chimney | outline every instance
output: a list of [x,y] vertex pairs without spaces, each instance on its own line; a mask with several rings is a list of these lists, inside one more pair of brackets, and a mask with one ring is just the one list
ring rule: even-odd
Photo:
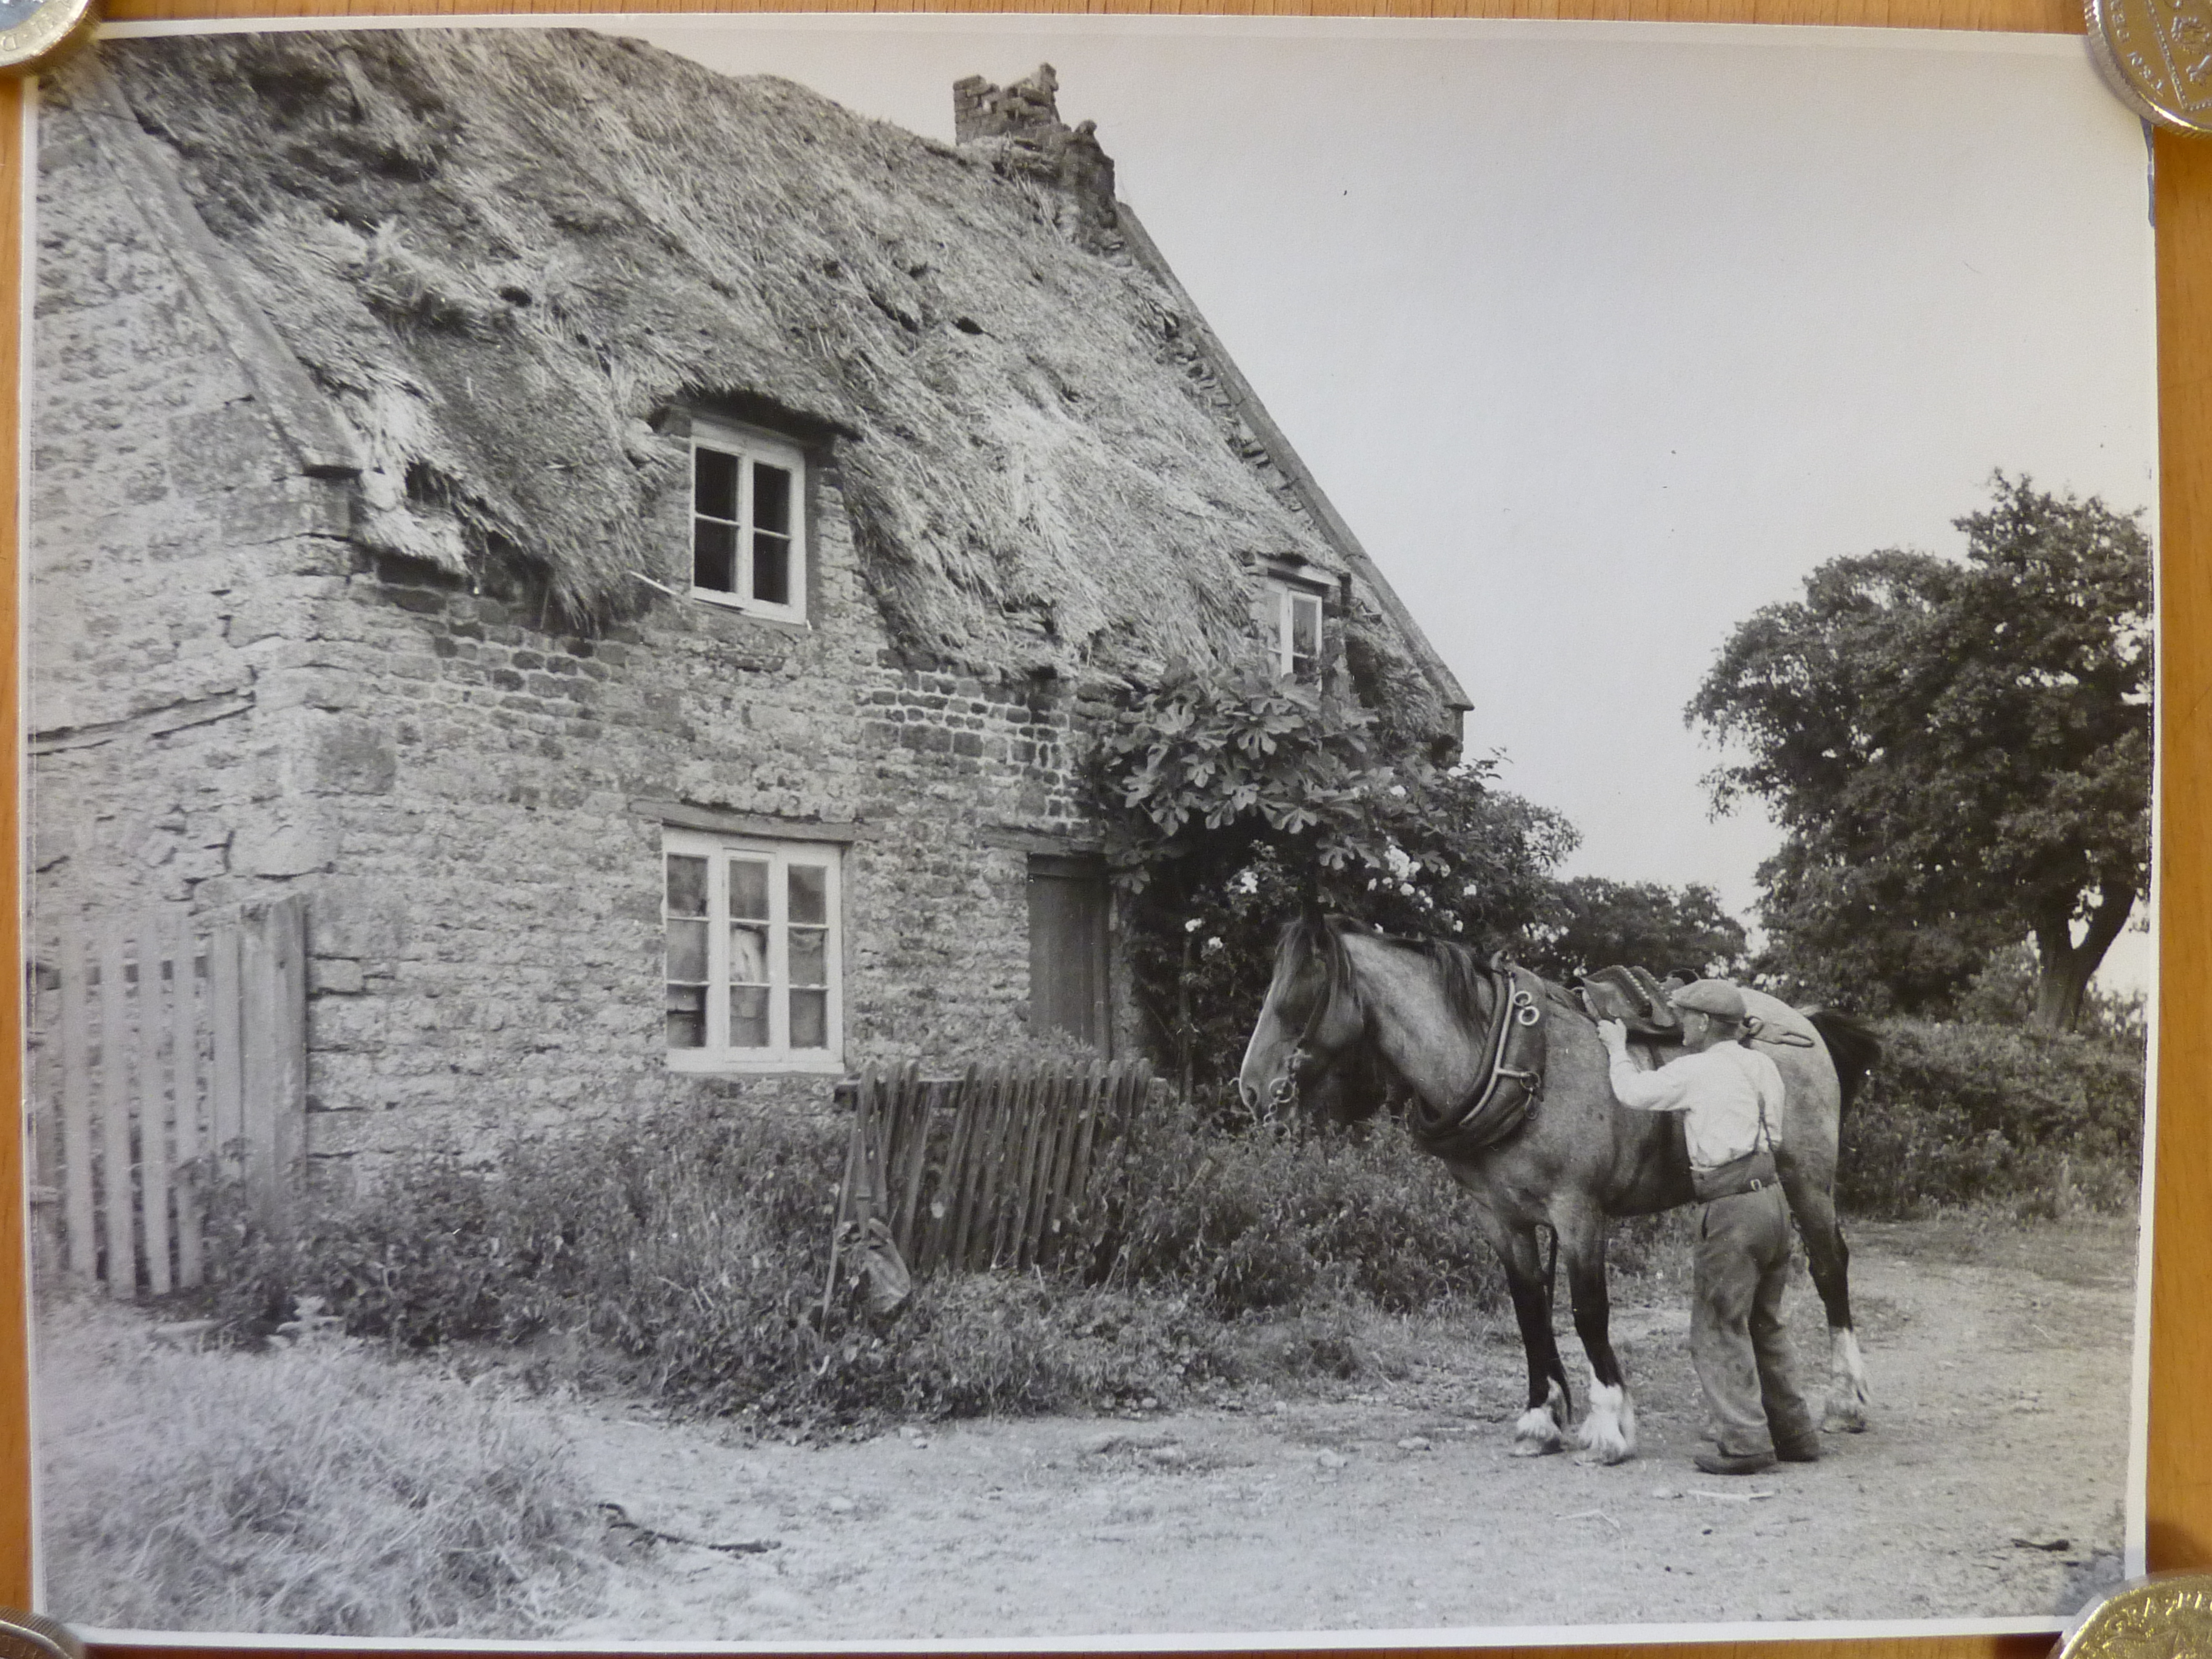
[[963,78],[953,86],[956,143],[993,149],[994,164],[1002,173],[1019,174],[1054,185],[1074,209],[1073,223],[1067,227],[1079,244],[1101,252],[1118,244],[1113,164],[1096,141],[1094,124],[1086,120],[1072,131],[1060,120],[1056,100],[1058,81],[1053,67],[1046,63],[1028,76],[1002,88],[975,75]]

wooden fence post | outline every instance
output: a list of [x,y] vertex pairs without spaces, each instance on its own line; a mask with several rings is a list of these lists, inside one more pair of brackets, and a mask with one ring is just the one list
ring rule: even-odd
[[171,1078],[161,1058],[161,1042],[172,1026],[171,1009],[163,990],[163,945],[171,931],[149,923],[139,929],[133,1069],[136,1083],[139,1177],[137,1194],[146,1268],[146,1285],[150,1294],[165,1296],[171,1289],[169,1203],[171,1167],[167,1153],[166,1091]]
[[247,913],[242,927],[240,959],[241,1028],[247,1189],[266,1227],[276,1233],[289,1231],[292,1206],[304,1174],[305,1030],[304,906],[295,895]]
[[188,914],[181,917],[172,944],[170,1085],[174,1112],[175,1199],[178,1285],[186,1289],[202,1283],[205,1185],[210,1175],[207,1146],[202,1133],[202,1103],[198,1068],[199,1001],[197,968],[197,928]]
[[102,1232],[107,1291],[112,1297],[132,1297],[137,1288],[133,1220],[131,1121],[129,1012],[126,970],[130,937],[120,925],[112,925],[102,931],[100,955],[100,1019],[98,1050],[100,1078]]
[[88,1024],[92,945],[82,938],[64,938],[60,955],[61,1046],[58,1084],[65,1268],[72,1277],[89,1284],[97,1270],[94,1241],[95,1207],[93,1176],[92,1088]]

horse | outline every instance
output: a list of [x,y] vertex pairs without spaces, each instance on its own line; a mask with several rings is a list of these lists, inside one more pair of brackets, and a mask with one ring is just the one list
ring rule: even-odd
[[[1430,1147],[1473,1199],[1477,1224],[1502,1261],[1526,1353],[1529,1395],[1514,1431],[1516,1455],[1562,1451],[1571,1435],[1589,1461],[1614,1464],[1635,1454],[1635,1407],[1609,1338],[1605,1253],[1609,1220],[1674,1208],[1694,1199],[1680,1115],[1631,1110],[1616,1101],[1596,1025],[1565,989],[1527,977],[1517,981],[1507,968],[1456,942],[1382,934],[1347,916],[1308,913],[1283,928],[1265,1001],[1247,1046],[1237,1082],[1248,1109],[1271,1114],[1301,1098],[1343,1122],[1373,1115],[1383,1097],[1365,1078],[1375,1068],[1395,1079],[1433,1118],[1471,1099],[1504,1057],[1492,1018],[1504,998],[1510,1015],[1547,1027],[1544,1069],[1525,1119],[1503,1137],[1473,1150]],[[1778,1169],[1828,1321],[1831,1374],[1824,1423],[1850,1432],[1866,1427],[1867,1376],[1850,1309],[1848,1252],[1832,1200],[1840,1116],[1880,1049],[1868,1027],[1832,1009],[1799,1010],[1755,990],[1744,991],[1756,1034],[1783,1073],[1786,1097],[1774,1147]],[[1564,1257],[1575,1326],[1589,1361],[1590,1407],[1580,1425],[1550,1318],[1554,1262]],[[1553,1263],[1540,1255],[1540,1230],[1549,1230]]]

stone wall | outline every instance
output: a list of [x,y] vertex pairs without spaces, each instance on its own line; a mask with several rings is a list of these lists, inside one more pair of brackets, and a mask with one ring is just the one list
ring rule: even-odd
[[315,791],[330,804],[343,852],[335,875],[319,883],[312,931],[314,1146],[320,1158],[342,1158],[414,1144],[428,1124],[471,1144],[702,1092],[827,1098],[827,1079],[707,1079],[671,1073],[663,1058],[659,802],[850,828],[844,862],[846,1060],[953,1060],[1023,1038],[1028,993],[1026,854],[1006,843],[1008,830],[1072,840],[1079,823],[1066,700],[1050,684],[1012,689],[902,664],[860,580],[832,468],[815,469],[812,629],[752,620],[702,601],[658,597],[643,616],[591,637],[547,622],[524,595],[489,596],[421,567],[373,562],[315,610],[317,703],[329,709],[315,747]]
[[[641,586],[634,616],[590,629],[565,623],[526,577],[490,585],[364,553],[347,538],[349,483],[306,477],[171,256],[59,121],[48,123],[38,325],[31,646],[35,927],[47,944],[106,915],[220,912],[282,891],[305,891],[310,909],[309,1153],[325,1188],[343,1188],[380,1156],[438,1144],[489,1153],[504,1139],[696,1095],[827,1101],[829,1078],[708,1078],[672,1073],[664,1055],[659,802],[851,828],[844,868],[846,1060],[952,1060],[1022,1038],[1028,998],[1026,845],[1078,845],[1071,695],[1052,680],[999,685],[904,661],[862,580],[832,453],[811,468],[809,628],[766,622]],[[689,532],[681,422],[663,434],[668,483],[656,522],[672,586]]]
[[33,380],[27,656],[33,953],[89,921],[168,905],[229,903],[271,890],[329,862],[329,836],[298,790],[297,738],[311,720],[290,686],[303,652],[300,621],[317,597],[342,589],[349,561],[347,493],[342,484],[300,476],[222,333],[196,300],[178,256],[156,238],[75,121],[42,125]]

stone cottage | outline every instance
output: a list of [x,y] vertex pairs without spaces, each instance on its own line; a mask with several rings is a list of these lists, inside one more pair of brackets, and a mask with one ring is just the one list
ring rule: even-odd
[[34,933],[40,947],[116,914],[216,915],[285,892],[307,900],[307,1152],[327,1182],[382,1151],[643,1109],[689,1091],[809,1091],[870,1060],[953,1056],[1046,1030],[1127,1045],[1108,896],[1078,771],[1087,708],[1168,664],[1255,661],[1349,685],[1405,744],[1453,753],[1466,699],[1226,357],[1126,205],[1091,128],[1061,124],[1049,70],[1007,88],[963,82],[952,148],[860,118],[781,79],[730,79],[643,46],[583,32],[423,30],[234,34],[109,42],[46,88],[40,137],[30,635]]

